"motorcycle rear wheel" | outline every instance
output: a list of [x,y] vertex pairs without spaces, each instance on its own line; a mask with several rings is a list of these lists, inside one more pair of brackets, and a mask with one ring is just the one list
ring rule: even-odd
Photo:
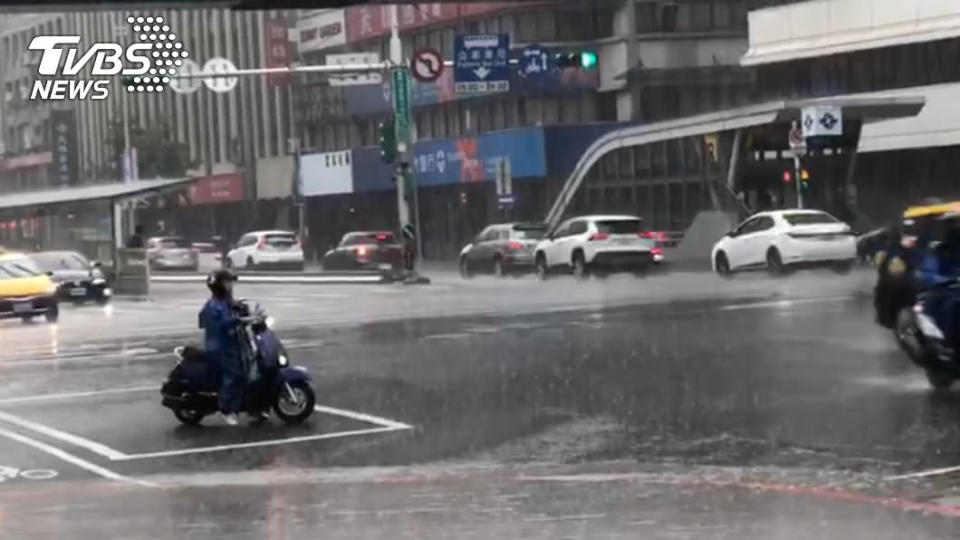
[[174,409],[173,412],[176,417],[182,424],[194,426],[199,425],[204,417],[204,414],[196,410],[178,409]]
[[289,387],[293,394],[293,399],[288,395],[288,391],[281,384],[273,409],[277,416],[284,422],[288,424],[297,424],[301,423],[311,415],[314,409],[315,403],[315,394],[310,384],[306,381],[294,381],[284,384]]

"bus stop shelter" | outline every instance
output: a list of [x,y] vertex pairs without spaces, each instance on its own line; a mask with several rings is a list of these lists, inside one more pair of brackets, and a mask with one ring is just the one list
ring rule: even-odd
[[137,180],[128,182],[101,183],[52,189],[8,193],[0,194],[0,216],[6,216],[2,219],[13,219],[12,223],[29,216],[45,215],[54,216],[69,212],[71,208],[83,203],[100,203],[103,208],[99,217],[109,219],[110,225],[110,260],[113,268],[117,268],[117,248],[121,246],[123,241],[118,208],[128,202],[152,193],[181,188],[193,180],[190,176],[185,178]]

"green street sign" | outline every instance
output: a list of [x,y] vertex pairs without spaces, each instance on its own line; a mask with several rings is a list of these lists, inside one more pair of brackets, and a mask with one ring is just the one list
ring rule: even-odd
[[410,103],[410,73],[408,68],[404,67],[397,67],[392,69],[392,88],[393,106],[395,117],[396,140],[399,142],[409,142],[410,138],[410,118],[411,114]]

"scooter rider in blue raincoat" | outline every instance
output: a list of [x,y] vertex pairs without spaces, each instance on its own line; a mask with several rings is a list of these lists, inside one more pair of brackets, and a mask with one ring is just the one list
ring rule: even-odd
[[951,220],[941,243],[934,248],[927,250],[922,257],[917,274],[918,280],[924,289],[930,289],[926,307],[927,313],[932,316],[946,338],[947,345],[955,350],[958,336],[957,325],[957,312],[960,307],[960,289],[949,287],[931,288],[955,282],[960,278],[960,222]]
[[217,365],[220,375],[219,402],[220,412],[226,424],[233,426],[239,425],[237,413],[241,410],[247,377],[245,372],[240,341],[242,337],[242,322],[235,312],[232,291],[236,277],[230,270],[215,270],[208,275],[207,283],[212,295],[204,305],[199,315],[199,324],[204,331],[205,352],[209,359]]

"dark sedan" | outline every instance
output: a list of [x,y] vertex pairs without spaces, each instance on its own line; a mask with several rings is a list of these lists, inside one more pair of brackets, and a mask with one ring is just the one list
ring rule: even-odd
[[516,274],[533,271],[533,253],[538,242],[545,235],[546,225],[538,223],[506,223],[490,225],[481,232],[472,243],[462,249],[459,260],[460,273],[464,277],[469,277],[478,272],[489,272],[499,277],[509,274]]
[[325,254],[322,261],[324,270],[331,271],[353,271],[360,270],[397,271],[401,269],[403,260],[403,248],[392,232],[372,231],[363,232],[352,232],[345,234],[340,243]]
[[58,295],[61,300],[81,303],[87,301],[92,301],[102,304],[108,303],[112,297],[113,292],[99,267],[98,263],[91,262],[79,253],[70,251],[49,251],[30,254],[29,256],[40,269],[49,275],[58,286]]

